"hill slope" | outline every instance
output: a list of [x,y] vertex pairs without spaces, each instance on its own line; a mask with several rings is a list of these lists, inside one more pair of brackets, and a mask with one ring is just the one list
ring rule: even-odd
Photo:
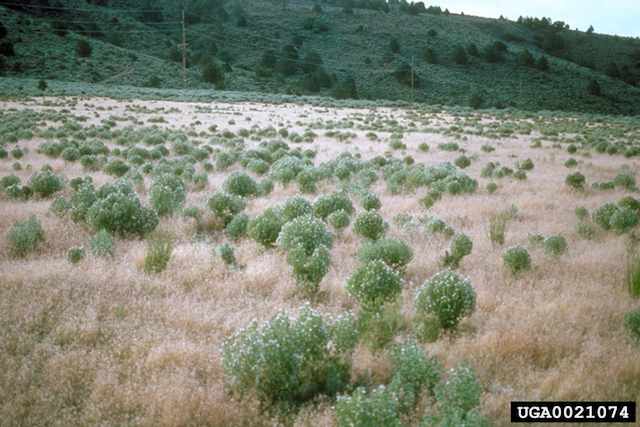
[[[247,1],[193,0],[185,2],[187,57],[187,88],[214,88],[282,93],[317,93],[343,98],[356,97],[372,99],[412,100],[412,59],[413,63],[413,99],[420,102],[481,107],[514,107],[529,110],[560,110],[639,115],[640,41],[571,30],[559,20],[522,18],[517,22],[451,14],[425,5],[369,0],[315,3],[307,0],[287,1]],[[138,2],[126,0],[63,1],[33,0],[0,7],[0,20],[7,32],[2,41],[0,68],[5,75],[112,84],[182,88],[182,3],[178,1]]]

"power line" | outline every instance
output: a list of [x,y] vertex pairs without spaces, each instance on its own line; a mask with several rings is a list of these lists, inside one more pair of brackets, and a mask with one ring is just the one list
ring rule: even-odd
[[[95,12],[101,8],[97,6],[94,9],[78,8],[55,6],[49,6],[35,5],[14,3],[0,2],[0,6],[11,6],[23,8],[29,8],[51,10],[78,11],[91,12]],[[142,13],[149,12],[157,12],[164,13],[177,12],[181,12],[183,9],[122,9],[104,8],[110,11],[117,12],[125,12],[130,13],[134,11]]]
[[49,28],[35,28],[32,26],[5,25],[5,28],[15,30],[27,30],[35,32],[67,31],[79,34],[94,34],[98,32],[105,33],[142,34],[142,33],[157,34],[158,32],[167,33],[178,33],[183,30],[177,29],[168,29],[146,30],[137,30],[133,29],[129,30],[114,30],[92,29],[64,29],[56,30]]

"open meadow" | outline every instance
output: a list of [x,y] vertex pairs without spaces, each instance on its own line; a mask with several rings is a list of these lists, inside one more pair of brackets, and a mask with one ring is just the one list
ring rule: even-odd
[[0,102],[0,425],[168,425],[252,426],[257,425],[332,426],[365,425],[368,415],[383,425],[508,425],[511,401],[637,401],[640,394],[640,313],[636,314],[640,292],[637,170],[640,151],[640,118],[632,117],[428,107],[420,108],[377,107],[370,103],[336,106],[216,102],[207,103],[72,97],[33,97]]

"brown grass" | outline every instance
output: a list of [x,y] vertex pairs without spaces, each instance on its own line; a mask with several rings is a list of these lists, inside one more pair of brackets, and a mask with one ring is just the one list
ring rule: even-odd
[[[85,227],[56,217],[47,209],[52,200],[14,201],[0,198],[0,336],[0,425],[96,424],[241,426],[277,424],[257,411],[257,403],[249,396],[239,400],[228,394],[220,360],[220,348],[225,338],[255,318],[262,322],[284,308],[294,315],[302,302],[294,295],[294,281],[283,250],[267,250],[245,238],[234,244],[239,268],[228,268],[218,256],[212,256],[210,244],[190,242],[196,231],[195,221],[176,216],[162,219],[159,227],[177,238],[167,270],[147,276],[143,271],[146,243],[136,239],[117,241],[112,260],[89,255],[75,267],[65,260],[68,247],[84,244],[89,231]],[[448,369],[464,359],[472,363],[485,387],[483,411],[501,425],[508,423],[510,400],[636,400],[640,392],[639,352],[622,327],[623,314],[635,307],[623,284],[627,238],[599,230],[592,241],[582,240],[575,231],[574,207],[584,205],[589,211],[607,201],[619,201],[627,192],[571,191],[564,185],[566,152],[546,148],[530,149],[530,137],[495,141],[473,135],[460,145],[480,158],[464,171],[475,178],[490,159],[510,167],[529,156],[536,164],[525,182],[498,179],[499,190],[490,196],[485,188],[489,180],[480,178],[475,195],[445,196],[427,211],[419,204],[424,188],[412,194],[388,195],[382,181],[371,188],[382,198],[382,214],[390,221],[399,212],[440,217],[473,240],[473,252],[462,260],[459,272],[469,277],[478,295],[477,312],[461,322],[459,332],[424,347]],[[198,120],[197,133],[217,122],[219,130],[301,121],[289,128],[302,134],[309,123],[369,114],[367,110],[336,109],[334,117],[315,107],[213,104],[214,114],[198,113],[192,103],[135,102],[150,107],[180,108],[180,113],[165,114],[169,127],[178,128]],[[408,325],[415,314],[413,303],[419,285],[442,268],[441,257],[451,244],[446,238],[419,233],[409,236],[392,224],[389,234],[404,238],[414,251],[414,260],[407,266],[402,311]],[[335,315],[358,306],[344,292],[345,279],[358,267],[356,255],[363,241],[349,229],[335,239],[330,270],[320,285],[325,297],[315,303],[320,311]],[[326,129],[314,129],[320,138],[301,148],[318,148],[317,164],[357,147],[364,159],[388,151],[388,132],[376,132],[382,141],[369,141],[362,130],[350,145],[323,136]],[[39,218],[45,231],[45,244],[22,260],[11,258],[5,232],[17,221],[25,221],[33,213]],[[431,165],[460,155],[435,148],[448,138],[433,133],[405,133],[406,154]],[[388,355],[358,347],[354,355],[353,378],[370,376],[372,383],[384,383],[391,376]],[[637,171],[636,161],[595,153],[578,168],[589,181],[608,181],[626,164]],[[31,150],[20,162],[37,170],[46,163],[69,178],[85,174],[79,166],[45,158],[36,151],[41,140],[20,141]],[[532,268],[515,277],[503,266],[501,256],[506,247],[522,243],[532,255]],[[529,234],[564,234],[569,246],[568,253],[555,260],[527,240]],[[518,209],[517,218],[508,221],[504,246],[492,244],[488,236],[490,215],[505,212],[513,203]],[[331,425],[331,401],[304,408],[294,421],[294,426]],[[251,217],[298,193],[293,183],[285,188],[278,184],[270,197],[250,200],[246,211]],[[210,173],[210,187],[189,193],[187,204],[197,204],[204,214],[206,196],[220,189],[226,173]],[[31,171],[13,172],[11,158],[0,161],[0,178],[14,172],[26,183]],[[126,103],[91,99],[90,103],[115,108],[108,114],[123,114]],[[380,109],[376,112],[405,122],[405,112]],[[432,125],[450,120],[445,114],[432,115]],[[94,183],[112,181],[112,177],[96,172]],[[487,142],[497,147],[489,155],[479,150]],[[423,140],[432,147],[427,154],[416,149]],[[222,233],[213,235],[216,247],[227,241]],[[321,192],[333,190],[333,184],[321,184]],[[100,123],[88,107],[89,122]],[[36,110],[44,108],[36,102],[28,106]],[[4,103],[3,109],[24,105]],[[157,115],[136,114],[142,120]]]

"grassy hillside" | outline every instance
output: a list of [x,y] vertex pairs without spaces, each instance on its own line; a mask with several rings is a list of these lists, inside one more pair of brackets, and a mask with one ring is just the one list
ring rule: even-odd
[[[411,62],[413,58],[413,100],[426,103],[483,107],[513,107],[529,110],[559,110],[639,115],[640,45],[639,40],[571,30],[561,21],[525,18],[517,22],[450,14],[437,7],[421,8],[421,4],[364,2],[258,1],[235,1],[193,0],[185,2],[187,57],[187,86],[192,89],[223,88],[234,90],[350,97],[411,101]],[[123,0],[69,1],[32,0],[20,6],[0,7],[0,21],[6,29],[1,68],[6,76],[52,79],[69,81],[170,88],[182,88],[181,20],[183,3],[177,1],[137,2]]]

